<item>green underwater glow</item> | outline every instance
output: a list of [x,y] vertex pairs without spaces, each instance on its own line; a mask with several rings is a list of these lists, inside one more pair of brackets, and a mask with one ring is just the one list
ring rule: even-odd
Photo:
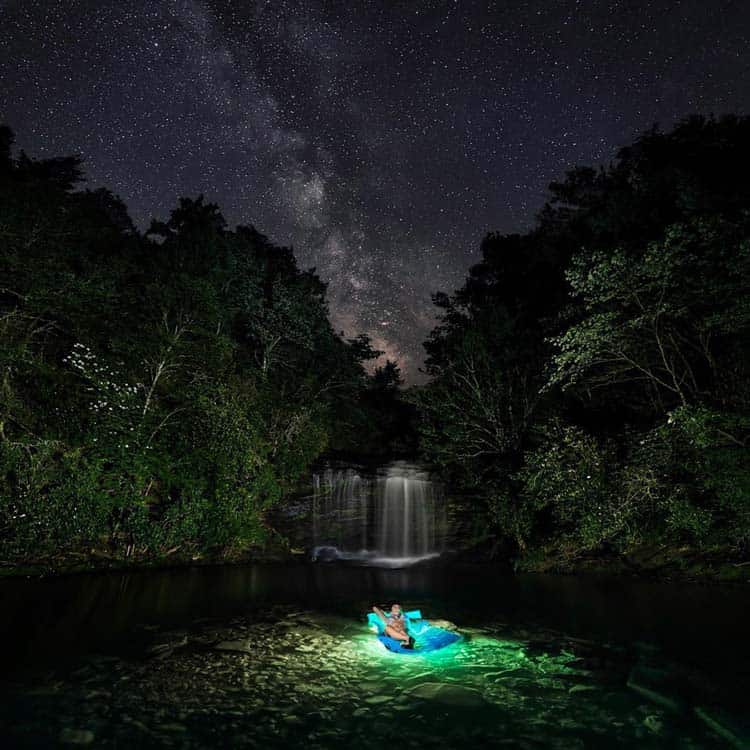
[[370,666],[378,665],[397,676],[409,677],[419,673],[427,662],[433,676],[442,675],[458,676],[470,670],[481,676],[485,670],[499,670],[488,674],[496,678],[505,670],[512,671],[520,668],[533,669],[541,674],[571,672],[565,665],[575,658],[572,654],[564,653],[556,657],[548,656],[537,657],[533,660],[527,658],[522,643],[512,640],[489,637],[471,630],[462,632],[462,640],[438,650],[422,652],[417,648],[413,656],[405,656],[387,650],[374,635],[369,626],[364,633],[352,636],[351,640],[362,654],[367,657]]
[[714,750],[723,746],[720,738],[625,686],[627,672],[611,674],[605,683],[579,666],[580,658],[544,633],[512,638],[505,626],[458,627],[464,639],[441,650],[407,656],[388,651],[364,622],[315,612],[283,612],[260,622],[238,618],[226,625],[156,635],[146,659],[105,661],[57,683],[43,703],[32,693],[0,708],[0,721],[27,717],[26,736],[56,728],[62,715],[71,730],[91,730],[103,746],[157,747],[174,738],[174,731],[189,732],[193,747],[216,746],[219,735],[223,746],[261,745],[269,749],[301,744],[312,750],[358,747],[382,750],[383,741],[419,748],[511,745],[521,738],[521,747],[584,750],[588,747],[637,747],[641,750],[677,749]]
[[402,643],[386,634],[386,625],[378,614],[372,613],[367,614],[368,628],[375,633],[377,638],[387,650],[405,657],[412,657],[418,654],[425,654],[444,649],[456,643],[462,637],[453,627],[447,628],[436,626],[423,618],[419,609],[411,612],[404,613],[404,622],[408,633],[414,641],[413,646],[409,648],[404,648]]

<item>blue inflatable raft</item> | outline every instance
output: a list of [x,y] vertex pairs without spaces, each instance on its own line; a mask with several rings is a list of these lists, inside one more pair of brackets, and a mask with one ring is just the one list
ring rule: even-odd
[[414,638],[415,646],[411,649],[403,647],[403,642],[385,635],[385,625],[375,612],[367,614],[368,624],[377,634],[378,640],[390,651],[405,655],[418,655],[440,650],[461,640],[462,636],[458,633],[431,625],[428,621],[423,619],[420,610],[404,612],[407,632]]

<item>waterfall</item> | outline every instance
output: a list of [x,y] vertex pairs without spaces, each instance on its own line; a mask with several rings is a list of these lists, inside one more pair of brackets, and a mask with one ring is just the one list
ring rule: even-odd
[[351,468],[334,470],[328,469],[314,477],[313,510],[312,514],[313,558],[317,560],[351,560],[378,565],[396,567],[435,557],[442,551],[445,529],[444,506],[439,489],[424,470],[404,462],[396,462],[385,467],[372,476],[364,476]]

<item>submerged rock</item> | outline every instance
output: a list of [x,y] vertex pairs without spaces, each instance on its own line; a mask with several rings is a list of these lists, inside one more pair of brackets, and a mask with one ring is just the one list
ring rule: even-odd
[[568,689],[568,693],[571,694],[585,692],[591,692],[596,691],[596,687],[591,685],[581,684],[577,684]]
[[[312,749],[337,746],[343,743],[365,745],[392,741],[404,749],[433,747],[497,747],[562,750],[590,747],[660,747],[668,742],[686,750],[707,746],[709,740],[728,749],[746,747],[743,733],[712,708],[673,716],[665,708],[671,701],[679,709],[681,695],[693,705],[719,705],[713,696],[697,699],[685,682],[685,670],[642,659],[631,672],[633,657],[611,656],[608,648],[584,644],[577,650],[539,630],[526,657],[514,632],[466,640],[449,658],[437,661],[383,657],[359,622],[351,627],[339,616],[279,609],[191,627],[186,648],[173,649],[185,635],[178,630],[153,634],[148,643],[167,645],[166,658],[146,658],[139,642],[139,658],[115,660],[95,669],[80,669],[42,698],[26,691],[20,704],[49,737],[44,740],[60,746],[158,747],[262,746],[271,749],[304,744]],[[59,706],[60,720],[72,727],[57,735],[60,725],[44,726],[50,706]],[[25,738],[38,728],[19,726],[15,736]],[[0,725],[14,707],[0,708]]]
[[448,705],[464,707],[480,708],[489,705],[478,689],[455,684],[425,682],[405,692],[418,699],[429,700]]
[[750,749],[750,726],[741,726],[724,712],[720,709],[712,707],[698,706],[694,708],[695,714],[714,732],[728,742],[730,746],[739,750],[746,750]]
[[393,697],[389,695],[372,695],[365,698],[365,703],[372,705],[377,705],[393,701]]
[[163,634],[162,637],[167,639],[153,645],[147,649],[147,653],[152,656],[158,658],[164,658],[168,656],[174,651],[178,649],[183,648],[188,645],[188,638],[187,634],[179,634],[172,637],[175,634]]
[[429,621],[432,626],[441,628],[445,630],[454,631],[458,630],[457,626],[452,622],[447,620],[441,619],[431,619]]
[[187,731],[187,726],[174,722],[157,725],[157,729],[162,731],[174,733],[182,733]]
[[89,730],[81,729],[65,728],[61,730],[58,740],[63,744],[78,745],[89,745],[94,742],[95,737],[94,733]]
[[250,639],[243,640],[234,640],[222,641],[215,645],[214,648],[221,651],[226,651],[244,653],[248,654],[253,652],[253,648]]
[[311,553],[311,557],[312,561],[321,562],[332,562],[338,560],[340,556],[337,548],[332,546],[322,546],[320,547],[316,547]]
[[631,672],[626,683],[627,687],[663,707],[675,713],[679,713],[685,711],[685,705],[683,700],[669,692],[669,687],[663,684],[661,677],[664,673],[660,671],[647,669],[643,667],[636,667]]
[[655,715],[649,715],[644,719],[643,723],[645,727],[651,731],[656,734],[660,734],[663,729],[663,722],[661,718]]

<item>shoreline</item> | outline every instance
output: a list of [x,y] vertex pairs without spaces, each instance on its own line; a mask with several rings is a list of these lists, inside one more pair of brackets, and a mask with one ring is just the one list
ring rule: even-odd
[[297,561],[304,556],[304,551],[256,550],[236,551],[222,554],[210,553],[195,553],[188,555],[173,555],[126,557],[122,555],[109,554],[98,551],[92,553],[72,552],[62,554],[57,557],[44,557],[12,564],[6,561],[0,563],[0,581],[23,578],[42,578],[86,574],[152,571],[196,567],[213,567],[254,564],[265,564]]
[[560,575],[602,575],[614,578],[649,580],[666,583],[692,583],[745,585],[750,583],[750,561],[738,559],[722,548],[701,551],[687,546],[645,545],[622,554],[593,553],[566,560],[560,553],[544,555],[536,560],[520,561],[518,568],[524,572],[542,573]]
[[[750,583],[750,562],[696,555],[694,551],[681,557],[669,548],[661,548],[645,560],[634,560],[631,554],[619,556],[597,555],[568,559],[553,555],[534,560],[513,561],[470,550],[447,551],[436,561],[411,567],[477,566],[504,569],[509,576],[536,575],[594,578],[661,583],[742,586]],[[0,580],[38,579],[90,574],[155,572],[173,569],[304,563],[310,562],[305,550],[276,548],[256,549],[241,551],[165,555],[157,557],[127,557],[95,551],[87,553],[75,552],[13,563],[7,561],[0,563]],[[337,563],[315,563],[323,566]]]

